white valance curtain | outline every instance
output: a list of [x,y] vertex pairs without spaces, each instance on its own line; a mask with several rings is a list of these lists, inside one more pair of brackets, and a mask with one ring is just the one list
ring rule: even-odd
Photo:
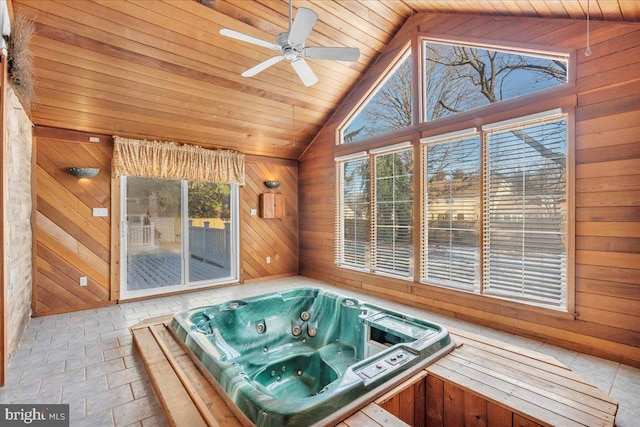
[[244,155],[235,151],[223,150],[211,150],[191,145],[182,145],[175,142],[168,142],[140,140],[114,136],[114,147],[113,166],[116,176],[128,175],[141,177],[174,179],[245,185],[245,174]]

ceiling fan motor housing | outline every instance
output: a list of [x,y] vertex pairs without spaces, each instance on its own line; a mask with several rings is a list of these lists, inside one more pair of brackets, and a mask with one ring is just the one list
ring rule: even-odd
[[289,32],[282,32],[277,36],[276,43],[279,46],[283,56],[286,60],[290,61],[296,58],[298,53],[304,48],[304,45],[296,46],[288,42],[288,38]]

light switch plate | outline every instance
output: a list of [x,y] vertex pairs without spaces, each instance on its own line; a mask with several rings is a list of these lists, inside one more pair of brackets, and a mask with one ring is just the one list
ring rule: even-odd
[[107,217],[108,215],[108,208],[93,208],[93,216],[96,217]]
[[252,216],[256,216],[257,214],[257,209],[251,209],[250,211],[250,215]]

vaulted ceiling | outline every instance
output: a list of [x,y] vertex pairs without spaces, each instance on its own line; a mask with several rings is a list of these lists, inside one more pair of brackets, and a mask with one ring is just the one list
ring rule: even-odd
[[97,133],[198,144],[209,147],[236,149],[244,153],[291,159],[298,158],[344,97],[376,59],[406,20],[414,13],[463,13],[586,20],[587,7],[593,20],[640,22],[640,1],[632,0],[426,0],[422,1],[400,0],[293,0],[294,16],[298,7],[309,7],[320,16],[307,41],[308,46],[352,46],[360,48],[361,58],[355,63],[308,59],[320,82],[308,88],[300,82],[290,64],[283,61],[252,78],[242,78],[240,73],[275,54],[268,49],[223,37],[219,33],[220,28],[229,28],[269,41],[288,28],[288,0],[66,0],[11,0],[14,13],[21,13],[34,20],[36,32],[32,39],[37,99],[30,110],[33,124]]

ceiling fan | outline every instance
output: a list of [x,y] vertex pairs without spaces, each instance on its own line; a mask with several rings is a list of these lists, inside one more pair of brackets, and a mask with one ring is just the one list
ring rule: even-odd
[[289,0],[289,27],[288,31],[280,33],[276,38],[275,44],[240,32],[225,28],[220,30],[221,35],[281,52],[279,54],[268,59],[243,72],[242,77],[252,77],[271,66],[283,60],[289,61],[299,77],[306,86],[311,86],[318,82],[317,77],[304,58],[323,59],[354,62],[358,60],[360,53],[359,48],[349,47],[335,47],[305,46],[305,41],[318,19],[318,15],[310,9],[302,7],[298,9],[295,19],[292,23],[292,2]]

